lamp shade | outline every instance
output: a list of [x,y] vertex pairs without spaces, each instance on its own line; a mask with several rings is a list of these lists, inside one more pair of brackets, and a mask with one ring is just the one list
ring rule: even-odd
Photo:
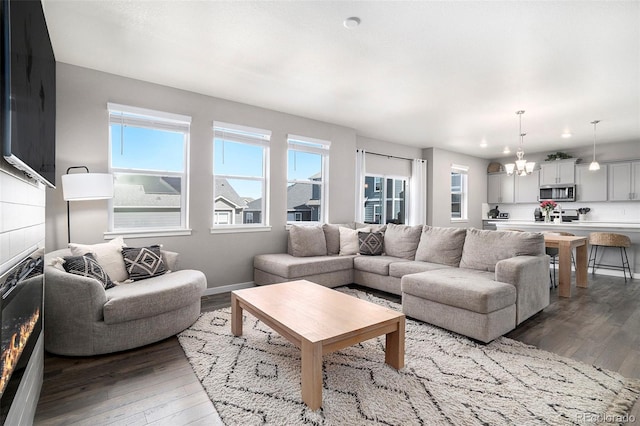
[[114,191],[113,178],[113,174],[99,173],[77,173],[62,175],[62,179],[63,197],[65,201],[75,201],[90,200],[109,199],[113,198]]

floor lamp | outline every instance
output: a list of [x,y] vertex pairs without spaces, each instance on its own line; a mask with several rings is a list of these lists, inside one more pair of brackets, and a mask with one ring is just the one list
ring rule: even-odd
[[[66,174],[62,176],[63,197],[67,204],[67,218],[68,240],[70,244],[70,212],[69,205],[71,201],[99,200],[113,198],[114,192],[113,175],[104,173],[90,173],[88,167],[84,166],[72,166],[67,169]],[[70,174],[70,171],[75,169],[84,169],[86,173],[78,173]]]

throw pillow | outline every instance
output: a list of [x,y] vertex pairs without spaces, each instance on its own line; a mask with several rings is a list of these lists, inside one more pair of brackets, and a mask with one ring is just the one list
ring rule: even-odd
[[125,247],[122,248],[122,255],[130,279],[135,281],[165,274],[167,271],[162,255],[160,245],[151,245],[153,246],[139,248]]
[[458,267],[462,256],[462,252],[466,235],[466,228],[424,226],[415,256],[415,260],[441,264],[456,267]]
[[361,228],[357,230],[344,227],[339,227],[340,241],[340,248],[339,255],[354,255],[359,253],[359,247],[358,232],[368,232],[371,230],[367,228]]
[[122,247],[126,247],[122,235],[106,243],[90,245],[71,243],[69,245],[71,252],[74,256],[80,256],[88,253],[92,253],[95,259],[105,271],[113,281],[120,282],[129,279],[121,253]]
[[292,225],[289,232],[290,238],[291,254],[296,257],[323,256],[327,254],[327,248],[325,236],[322,226],[302,226]]
[[100,282],[105,290],[114,287],[115,285],[112,281],[109,276],[104,270],[91,253],[79,256],[70,256],[64,257],[64,261],[63,266],[66,272],[76,275],[95,279]]
[[327,255],[335,255],[339,254],[340,250],[340,237],[339,228],[342,227],[350,228],[350,225],[344,224],[324,224],[322,226],[325,236],[327,251]]
[[518,232],[500,232],[470,228],[467,231],[463,248],[462,255],[459,266],[462,268],[475,269],[485,271],[494,272],[496,263],[502,260],[522,255],[537,256],[545,254],[545,247],[544,236],[540,233]]
[[370,255],[375,256],[382,255],[383,253],[384,234],[381,232],[366,232],[358,231],[359,249],[359,253],[363,255]]
[[414,260],[423,227],[420,225],[413,226],[403,225],[388,224],[385,233],[385,251],[387,256],[392,256],[405,259]]

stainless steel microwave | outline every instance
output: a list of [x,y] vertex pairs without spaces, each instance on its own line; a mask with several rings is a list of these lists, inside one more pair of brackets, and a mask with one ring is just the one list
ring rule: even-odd
[[576,193],[576,185],[558,184],[554,185],[548,185],[540,186],[539,191],[539,200],[542,201],[548,200],[559,201],[575,201]]

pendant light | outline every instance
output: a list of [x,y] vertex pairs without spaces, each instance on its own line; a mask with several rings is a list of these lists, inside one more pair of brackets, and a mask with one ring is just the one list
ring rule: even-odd
[[519,147],[516,153],[517,158],[514,165],[514,163],[505,164],[507,175],[511,175],[515,173],[519,176],[526,176],[532,173],[535,166],[535,162],[528,162],[524,159],[523,142],[524,137],[527,133],[522,133],[522,116],[525,112],[524,110],[520,110],[515,113],[519,116],[519,128],[520,142]]
[[594,129],[593,150],[593,161],[590,163],[589,168],[590,171],[596,171],[600,169],[600,165],[599,164],[596,160],[595,154],[596,142],[596,125],[601,121],[599,120],[595,120],[590,123],[593,124]]

